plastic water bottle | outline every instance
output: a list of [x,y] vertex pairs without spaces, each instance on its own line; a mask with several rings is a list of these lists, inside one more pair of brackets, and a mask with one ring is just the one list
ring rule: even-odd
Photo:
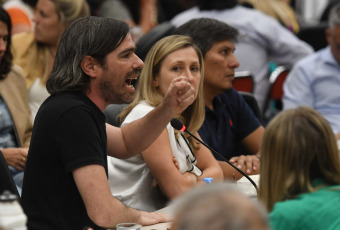
[[13,194],[8,191],[4,191],[0,196],[0,230],[26,230],[27,217],[26,217],[20,204],[19,204],[17,196]]
[[209,184],[213,182],[213,178],[207,177],[208,178],[203,178],[203,181],[207,183],[205,184]]

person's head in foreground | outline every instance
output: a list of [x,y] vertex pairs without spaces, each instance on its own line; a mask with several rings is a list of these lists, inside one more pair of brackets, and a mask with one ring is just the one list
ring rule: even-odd
[[261,166],[259,190],[259,197],[264,203],[268,211],[272,211],[275,203],[281,201],[292,199],[301,194],[315,191],[326,186],[340,184],[340,166],[338,150],[334,134],[327,121],[316,111],[307,107],[301,107],[296,109],[286,110],[277,115],[266,127],[262,142],[261,151]]
[[173,202],[175,213],[173,224],[171,229],[174,230],[227,230],[269,230],[266,210],[256,201],[250,199],[240,192],[233,184],[225,183],[217,183],[195,188]]
[[[47,89],[51,95],[64,91],[77,91],[87,94],[92,93],[96,93],[102,97],[106,104],[103,108],[112,103],[130,103],[135,90],[130,81],[138,77],[140,70],[143,66],[143,62],[134,54],[135,46],[129,33],[129,28],[126,23],[110,18],[93,17],[91,16],[79,19],[70,25],[65,31],[61,39],[51,74],[47,82]],[[102,75],[104,77],[97,77]]]
[[195,92],[196,99],[183,113],[178,115],[185,124],[190,132],[196,132],[202,124],[204,119],[204,105],[202,89],[203,85],[203,74],[204,70],[203,65],[203,58],[201,52],[193,42],[191,38],[187,36],[173,35],[164,38],[157,42],[149,51],[145,60],[144,67],[141,73],[135,96],[133,102],[124,110],[120,116],[122,122],[130,112],[140,101],[144,100],[152,106],[156,106],[160,104],[171,82],[175,77],[182,76],[188,77],[190,84],[195,88]]

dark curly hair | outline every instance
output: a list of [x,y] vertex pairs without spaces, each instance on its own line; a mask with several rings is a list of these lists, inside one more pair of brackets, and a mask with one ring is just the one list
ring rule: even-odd
[[6,24],[7,25],[8,33],[7,45],[5,53],[1,62],[0,63],[0,79],[4,79],[11,70],[12,65],[12,61],[13,57],[10,49],[11,43],[11,32],[12,26],[10,17],[6,11],[1,7],[0,8],[0,21]]

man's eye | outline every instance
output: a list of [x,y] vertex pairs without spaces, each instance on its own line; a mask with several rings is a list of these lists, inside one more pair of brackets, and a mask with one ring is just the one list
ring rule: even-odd
[[124,55],[123,58],[129,58],[131,54],[129,53],[128,53]]

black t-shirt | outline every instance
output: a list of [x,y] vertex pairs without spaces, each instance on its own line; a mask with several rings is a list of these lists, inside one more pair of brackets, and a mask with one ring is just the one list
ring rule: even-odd
[[72,171],[82,166],[95,164],[102,165],[107,173],[107,140],[105,124],[105,116],[93,102],[86,96],[80,93],[70,92],[66,92],[50,96],[41,106],[36,116],[25,171],[22,195],[22,204],[25,212],[28,218],[28,229],[38,229],[45,230],[54,229],[69,230],[80,230],[85,226],[90,226],[96,229],[101,229],[92,222],[87,214],[85,206],[73,178]]

